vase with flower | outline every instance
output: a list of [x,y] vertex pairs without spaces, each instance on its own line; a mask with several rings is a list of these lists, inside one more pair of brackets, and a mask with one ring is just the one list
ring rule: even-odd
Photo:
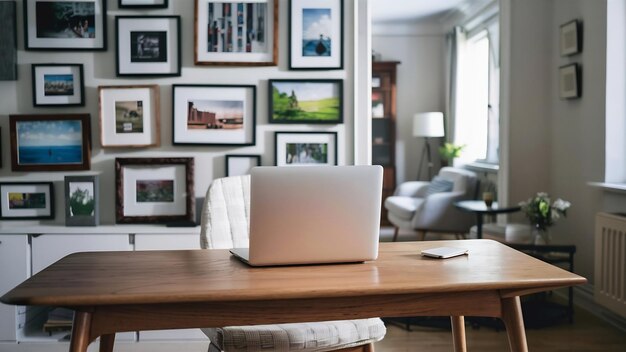
[[571,206],[570,202],[561,199],[557,199],[552,203],[549,195],[544,192],[538,192],[535,196],[528,199],[527,201],[519,203],[521,209],[529,220],[533,229],[535,244],[549,244],[551,241],[549,230],[550,225],[551,226],[559,219],[566,216],[567,209]]

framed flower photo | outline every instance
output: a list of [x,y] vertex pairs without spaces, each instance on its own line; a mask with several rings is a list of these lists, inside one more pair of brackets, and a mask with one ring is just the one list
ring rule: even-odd
[[225,169],[226,177],[233,176],[237,176],[250,174],[250,170],[254,167],[261,166],[261,155],[235,155],[231,154],[225,156]]
[[256,86],[250,85],[173,85],[173,145],[199,145],[230,146],[234,145],[245,146],[255,145],[256,121]]
[[116,76],[181,76],[181,48],[180,25],[180,16],[116,16]]
[[116,223],[159,223],[194,222],[195,197],[194,188],[194,158],[115,158],[116,180]]
[[121,9],[141,9],[162,8],[168,8],[168,0],[118,0],[118,7]]
[[243,0],[239,1],[209,0],[195,0],[195,65],[238,65],[261,66],[277,66],[278,54],[278,0]]
[[568,56],[576,54],[582,52],[582,33],[581,33],[582,22],[578,20],[572,20],[560,26],[560,50],[561,56]]
[[326,70],[343,68],[343,0],[304,0],[300,1],[289,0],[289,66],[290,70],[315,69]]
[[130,86],[98,86],[99,105],[100,143],[103,148],[114,147],[150,147],[160,145],[159,85],[132,85]]
[[275,132],[275,166],[301,166],[324,165],[337,165],[337,132]]
[[36,107],[56,107],[79,106],[84,106],[84,89],[83,64],[32,64],[33,105]]
[[52,182],[4,182],[0,184],[0,219],[5,220],[49,219],[54,219],[54,190]]
[[98,176],[65,176],[64,180],[65,200],[65,226],[97,226],[99,222],[99,208],[98,204],[99,198]]
[[269,80],[269,123],[285,123],[296,124],[300,123],[319,124],[336,124],[343,123],[343,81],[336,79],[314,80]]
[[45,0],[24,0],[25,50],[106,50],[107,41],[106,36],[106,0],[79,0],[67,1]]
[[60,114],[58,115],[9,115],[12,171],[59,171],[90,170],[91,139],[90,134],[90,114]]
[[581,84],[581,79],[580,66],[575,63],[574,64],[566,65],[559,68],[559,93],[561,99],[573,99],[580,98],[582,93]]

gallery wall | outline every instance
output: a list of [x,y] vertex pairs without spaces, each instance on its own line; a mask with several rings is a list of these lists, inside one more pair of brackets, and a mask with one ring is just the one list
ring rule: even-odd
[[[225,154],[261,154],[263,165],[274,165],[274,131],[318,131],[338,133],[338,164],[352,164],[354,152],[353,86],[353,22],[354,2],[349,0],[344,1],[344,21],[343,25],[344,43],[343,70],[290,71],[288,67],[288,0],[279,0],[278,66],[260,67],[226,66],[195,66],[193,57],[194,49],[194,1],[170,1],[168,9],[142,10],[118,9],[117,0],[107,0],[107,23],[108,49],[102,52],[94,51],[83,52],[61,51],[24,51],[23,10],[22,1],[17,1],[18,55],[18,81],[0,81],[0,118],[2,157],[0,181],[54,181],[56,195],[55,199],[56,215],[54,223],[64,224],[63,178],[67,175],[100,175],[100,223],[105,224],[114,224],[115,184],[114,159],[118,157],[195,157],[195,197],[203,197],[212,179],[225,176]],[[211,84],[256,85],[256,145],[246,147],[172,146],[172,84]],[[91,170],[82,172],[11,172],[9,134],[9,114],[60,114],[64,113],[88,113],[91,117],[92,154]],[[181,15],[182,53],[182,73],[180,77],[157,78],[116,78],[115,59],[115,16],[140,15]],[[160,98],[161,146],[141,149],[101,149],[99,140],[97,87],[103,85],[128,85],[132,84],[158,84],[160,88]],[[344,123],[334,125],[285,125],[268,123],[268,92],[267,85],[269,79],[322,79],[343,79],[343,109]],[[85,107],[34,108],[32,100],[31,67],[32,63],[80,63],[84,65],[85,88]],[[15,226],[16,222],[3,221],[0,226]]]

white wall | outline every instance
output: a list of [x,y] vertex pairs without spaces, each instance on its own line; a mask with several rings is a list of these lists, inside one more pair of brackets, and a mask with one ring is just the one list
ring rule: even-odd
[[[100,174],[101,198],[101,223],[114,223],[114,157],[155,157],[190,156],[195,158],[195,194],[202,198],[212,179],[224,176],[224,154],[262,154],[262,164],[274,165],[274,131],[292,130],[338,131],[338,164],[352,164],[354,155],[353,82],[354,1],[344,1],[344,70],[322,71],[289,71],[287,62],[288,40],[288,0],[279,0],[279,67],[202,67],[193,65],[194,35],[194,1],[171,1],[168,9],[147,11],[117,10],[117,0],[108,0],[108,50],[104,52],[49,52],[24,50],[22,1],[18,1],[18,81],[0,81],[0,126],[2,130],[2,166],[0,173],[0,181],[55,181],[57,215],[56,222],[64,223],[63,177],[69,174]],[[257,125],[256,146],[248,147],[172,146],[171,84],[252,84],[257,86]],[[59,114],[63,113],[89,113],[91,117],[93,147],[91,172],[44,172],[20,173],[11,171],[8,114]],[[180,15],[182,32],[182,76],[173,78],[116,78],[115,73],[115,16],[136,14],[163,15]],[[135,84],[139,82],[143,84],[155,83],[161,86],[161,147],[135,150],[100,149],[97,100],[97,86],[102,85],[114,85]],[[344,79],[344,125],[269,125],[267,115],[267,80],[282,78],[333,78]],[[36,108],[32,107],[31,63],[84,63],[86,106],[78,108]]]

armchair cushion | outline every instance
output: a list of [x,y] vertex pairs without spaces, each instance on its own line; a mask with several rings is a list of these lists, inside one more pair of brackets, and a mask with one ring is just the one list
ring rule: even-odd
[[415,198],[399,196],[391,196],[386,198],[384,204],[386,209],[393,214],[401,219],[406,220],[410,220],[414,215],[416,211],[421,205],[424,201],[424,198]]
[[428,188],[426,192],[426,196],[429,196],[436,193],[448,192],[452,191],[454,184],[452,181],[449,181],[439,176],[435,176],[432,181],[429,185]]

